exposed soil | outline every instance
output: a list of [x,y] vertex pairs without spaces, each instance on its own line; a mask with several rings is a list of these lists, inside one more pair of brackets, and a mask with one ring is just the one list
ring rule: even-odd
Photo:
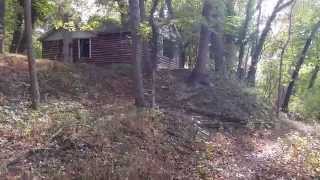
[[[29,110],[28,80],[27,65],[24,56],[10,55],[0,59],[0,179],[127,179],[131,180],[140,179],[164,180],[171,179],[310,179],[320,176],[320,145],[317,126],[289,120],[285,115],[279,120],[274,119],[270,108],[259,101],[253,93],[231,80],[223,80],[215,75],[211,77],[210,86],[191,87],[183,83],[190,72],[184,70],[170,71],[160,71],[157,82],[157,100],[160,110],[139,112],[134,107],[132,93],[131,69],[127,66],[116,65],[105,67],[97,67],[90,65],[66,65],[56,62],[44,60],[38,60],[39,75],[42,98],[42,108],[38,111]],[[149,96],[149,81],[146,80],[146,96]]]

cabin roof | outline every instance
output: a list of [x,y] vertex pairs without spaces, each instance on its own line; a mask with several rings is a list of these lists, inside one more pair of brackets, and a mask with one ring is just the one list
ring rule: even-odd
[[63,40],[64,38],[64,33],[68,33],[67,35],[72,37],[72,39],[90,38],[95,37],[97,33],[94,31],[73,31],[67,32],[59,30],[51,30],[46,33],[39,39],[42,41],[46,41]]

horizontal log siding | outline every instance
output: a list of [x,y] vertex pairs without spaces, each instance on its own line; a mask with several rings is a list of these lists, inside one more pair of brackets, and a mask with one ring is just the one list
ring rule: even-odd
[[91,59],[89,59],[89,62],[98,64],[103,63],[132,63],[131,58],[132,51],[131,50],[130,43],[130,39],[125,35],[127,34],[101,34],[96,37],[91,39]]
[[43,41],[42,46],[43,44],[42,53],[43,58],[47,59],[54,60],[62,61],[63,59],[63,41],[61,40],[57,40],[59,41]]
[[[91,38],[91,58],[83,58],[79,59],[78,39],[73,39],[72,43],[72,47],[73,58],[74,62],[87,62],[97,64],[123,63],[128,64],[132,64],[132,56],[131,41],[127,33],[117,34],[98,34],[97,37]],[[57,41],[43,41],[43,58],[62,61],[63,59],[63,40]],[[171,59],[167,57],[163,56],[159,56],[158,63],[159,68],[174,69],[178,68],[178,63],[175,59]]]
[[158,56],[158,67],[161,69],[175,69],[179,68],[178,61],[177,63],[176,59],[171,59],[167,57],[163,56]]

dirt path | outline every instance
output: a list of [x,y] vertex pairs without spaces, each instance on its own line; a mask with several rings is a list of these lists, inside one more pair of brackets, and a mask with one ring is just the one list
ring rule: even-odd
[[[316,127],[300,122],[288,120],[282,120],[275,129],[269,130],[256,130],[252,131],[243,129],[228,133],[224,132],[218,132],[211,136],[207,144],[207,148],[206,153],[202,155],[203,171],[207,173],[202,175],[208,179],[257,179],[311,179],[320,175],[315,168],[320,165],[312,162],[311,155],[319,153],[319,139],[314,136],[316,132]],[[320,156],[315,156],[313,160],[318,162]]]

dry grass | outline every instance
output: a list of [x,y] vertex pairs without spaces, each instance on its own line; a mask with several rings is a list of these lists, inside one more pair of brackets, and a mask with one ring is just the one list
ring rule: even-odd
[[[319,139],[315,135],[299,134],[297,129],[284,124],[279,129],[259,129],[243,127],[228,128],[224,125],[214,128],[207,126],[214,122],[209,116],[189,111],[190,107],[206,107],[222,114],[215,121],[222,121],[229,103],[235,103],[231,106],[235,112],[229,112],[236,120],[253,115],[247,111],[258,111],[254,96],[236,90],[240,86],[224,84],[222,89],[217,86],[206,88],[196,94],[187,92],[198,88],[191,88],[180,93],[186,72],[172,72],[161,72],[158,83],[158,97],[160,109],[155,111],[136,111],[131,93],[132,83],[130,76],[131,69],[125,66],[97,67],[90,65],[68,65],[57,62],[45,60],[37,60],[42,98],[41,108],[37,111],[30,110],[29,103],[27,63],[25,57],[17,55],[10,55],[0,58],[0,179],[80,179],[87,180],[96,179],[117,180],[127,179],[131,180],[208,179],[276,179],[309,178],[319,176]],[[249,105],[241,106],[241,98],[250,101]],[[227,99],[221,107],[216,108],[222,98]],[[226,93],[221,97],[217,97],[222,93]],[[264,111],[261,115],[269,115]]]

